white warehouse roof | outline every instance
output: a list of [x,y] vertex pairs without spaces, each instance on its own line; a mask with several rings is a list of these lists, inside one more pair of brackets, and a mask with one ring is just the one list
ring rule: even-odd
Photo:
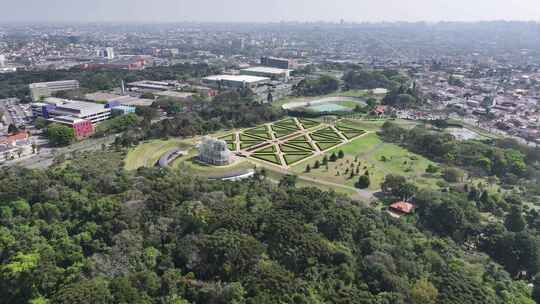
[[271,67],[264,67],[260,66],[262,67],[254,67],[243,69],[245,71],[255,72],[259,73],[274,74],[278,75],[290,72],[290,70],[286,69],[275,68]]
[[228,81],[232,81],[250,83],[255,83],[265,81],[270,81],[270,79],[266,77],[262,77],[246,75],[215,75],[213,76],[209,76],[204,78],[204,79],[214,81],[222,81],[220,80]]

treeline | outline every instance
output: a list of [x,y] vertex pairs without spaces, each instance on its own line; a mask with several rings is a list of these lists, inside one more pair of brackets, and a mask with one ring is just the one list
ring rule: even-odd
[[[391,201],[404,198],[415,204],[416,224],[419,229],[431,231],[440,237],[449,238],[462,245],[466,248],[479,250],[487,254],[497,263],[503,266],[508,273],[514,278],[530,279],[536,282],[535,290],[540,292],[538,272],[540,271],[540,236],[538,232],[540,225],[540,213],[526,206],[521,196],[515,192],[502,193],[489,190],[480,183],[468,183],[461,187],[454,187],[444,190],[420,189],[404,177],[388,175],[383,182],[382,189],[386,200]],[[501,221],[486,221],[482,214],[490,213]],[[500,266],[493,264],[489,266],[495,268]],[[536,296],[537,302],[540,297]]]
[[346,90],[358,89],[363,90],[369,90],[377,88],[385,88],[390,90],[397,88],[401,85],[406,83],[409,81],[408,77],[395,70],[370,70],[358,68],[346,71],[343,77],[344,85]]
[[219,72],[218,68],[204,64],[189,64],[185,63],[166,67],[151,67],[138,71],[114,70],[96,69],[98,70],[89,70],[74,68],[68,70],[34,71],[23,71],[15,73],[10,73],[0,74],[0,98],[17,97],[24,100],[28,99],[29,93],[28,84],[38,82],[54,81],[72,79],[79,80],[82,88],[88,91],[107,90],[120,86],[121,80],[128,82],[136,81],[145,79],[150,80],[173,80],[207,76]]
[[398,108],[408,108],[415,107],[421,104],[423,100],[421,92],[418,90],[415,82],[413,82],[412,85],[401,85],[395,88],[392,88],[385,96],[382,101],[382,104]]
[[[68,162],[46,170],[9,169],[0,171],[0,302],[7,303],[197,303],[211,304],[232,303],[259,304],[272,303],[449,304],[476,303],[480,304],[533,303],[529,290],[523,282],[512,280],[510,274],[484,255],[471,256],[450,239],[423,233],[413,225],[356,203],[341,195],[312,188],[296,189],[294,178],[287,177],[278,185],[266,181],[262,171],[253,179],[240,182],[205,181],[170,169],[141,169],[136,172],[123,171],[120,153],[94,152],[77,155]],[[453,216],[461,209],[446,208],[433,215]],[[452,225],[451,221],[443,219],[441,225]],[[450,227],[462,227],[461,223]]]
[[[248,90],[232,90],[221,93],[211,101],[195,101],[183,111],[153,124],[150,123],[157,113],[155,108],[139,109],[138,115],[144,118],[140,121],[139,128],[128,128],[126,132],[117,138],[117,144],[124,146],[136,144],[141,140],[150,138],[177,137],[188,137],[207,134],[226,129],[252,127],[265,122],[274,121],[280,119],[284,114],[282,110],[274,108],[269,104],[262,104],[254,101],[252,92]],[[160,105],[157,102],[155,106]]]
[[[417,224],[419,228],[430,230],[442,237],[448,237],[469,248],[479,249],[505,268],[513,277],[526,278],[535,282],[535,299],[540,302],[540,278],[537,274],[540,270],[540,213],[533,207],[525,202],[537,200],[540,171],[540,149],[522,145],[511,139],[476,140],[458,141],[450,134],[430,130],[423,127],[418,127],[408,130],[400,127],[394,123],[388,122],[383,125],[380,135],[384,140],[396,143],[440,163],[444,166],[442,176],[452,184],[439,183],[441,190],[420,189],[402,177],[388,175],[382,185],[382,189],[388,200],[407,199],[416,205]],[[431,166],[425,172],[431,174],[438,172],[438,168]],[[501,188],[493,191],[489,184],[499,184]],[[464,181],[462,172],[468,172],[469,178]],[[473,177],[482,177],[484,182],[474,181]],[[486,220],[486,214],[490,214],[495,220]],[[458,169],[453,166],[461,167],[464,171]]]
[[455,139],[451,134],[430,130],[424,127],[416,127],[410,130],[403,128],[392,122],[386,122],[383,126],[380,134],[384,140],[396,143],[436,161],[451,165],[462,167],[476,175],[483,176],[495,175],[510,184],[516,184],[520,178],[534,179],[538,177],[538,163],[540,159],[540,149],[520,145],[516,141],[509,139],[473,140],[460,141]]
[[324,95],[332,93],[339,89],[339,81],[333,77],[327,75],[323,75],[319,77],[314,79],[307,78],[301,81],[294,89],[294,94],[298,96],[313,96]]

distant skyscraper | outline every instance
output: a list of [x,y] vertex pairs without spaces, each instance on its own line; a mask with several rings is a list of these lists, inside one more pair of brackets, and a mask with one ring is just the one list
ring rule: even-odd
[[114,50],[115,49],[111,47],[107,47],[105,50],[106,56],[107,59],[111,60],[115,58]]
[[243,50],[245,47],[245,39],[243,38],[237,38],[239,39],[234,39],[231,44],[232,49],[235,50]]
[[6,58],[5,55],[1,54],[0,55],[0,67],[5,67]]

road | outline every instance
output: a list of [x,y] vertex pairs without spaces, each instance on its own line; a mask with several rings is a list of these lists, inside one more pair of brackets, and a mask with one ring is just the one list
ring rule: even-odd
[[30,157],[15,160],[11,162],[7,162],[6,164],[14,164],[25,167],[37,169],[46,168],[53,164],[54,158],[61,155],[67,155],[73,152],[92,151],[100,150],[103,144],[107,145],[107,146],[113,143],[116,135],[111,135],[103,138],[90,138],[63,148],[51,148],[45,147],[40,150],[39,154],[36,154]]

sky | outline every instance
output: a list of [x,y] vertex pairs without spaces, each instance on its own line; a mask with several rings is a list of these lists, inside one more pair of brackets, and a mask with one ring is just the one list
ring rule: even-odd
[[342,19],[349,22],[412,21],[467,21],[512,20],[540,21],[540,0],[0,0],[0,21],[4,21],[93,22],[185,22],[189,21],[212,22],[269,22],[292,21],[331,21],[336,22]]

